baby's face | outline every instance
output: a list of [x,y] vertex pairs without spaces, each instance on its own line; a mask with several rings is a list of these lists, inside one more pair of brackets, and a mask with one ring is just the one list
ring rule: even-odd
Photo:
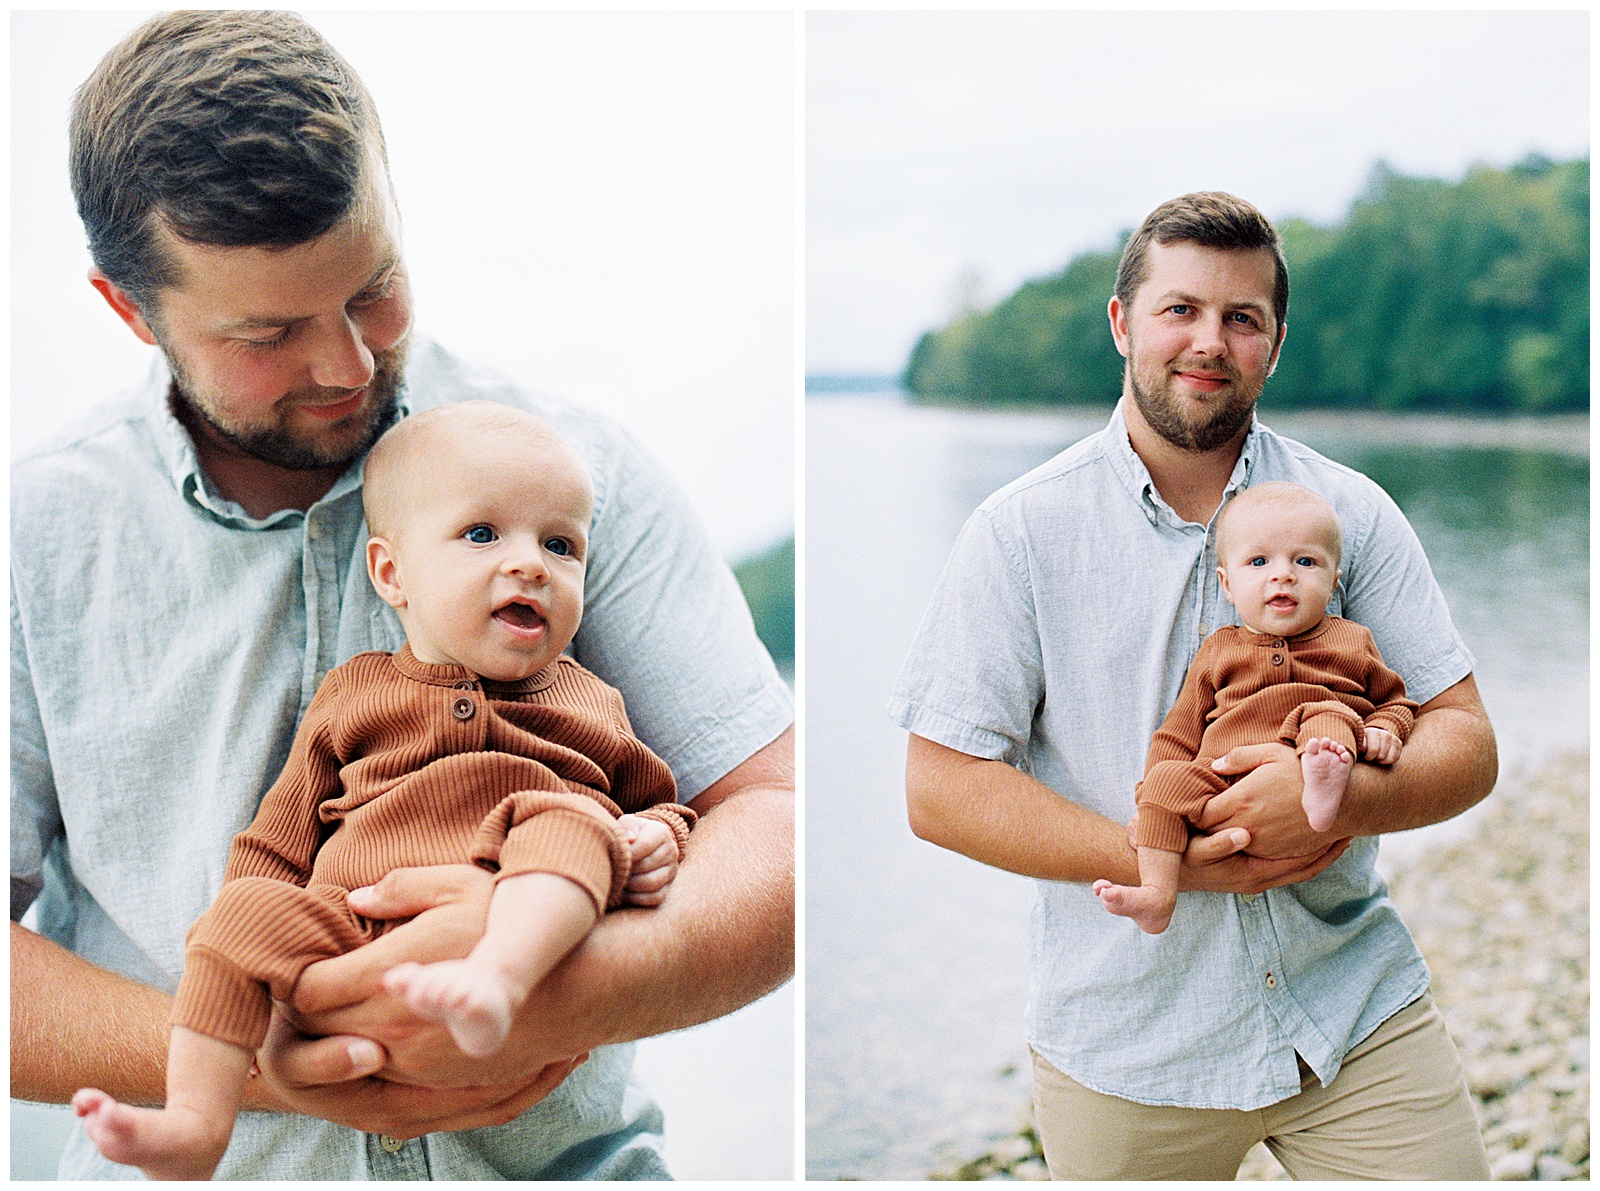
[[497,682],[529,677],[554,661],[571,641],[581,621],[592,496],[587,476],[567,453],[557,450],[531,452],[523,440],[478,442],[469,452],[447,443],[405,479],[406,495],[390,539],[403,604],[396,605],[414,654],[424,662],[461,665]]
[[1259,633],[1287,637],[1313,629],[1325,613],[1339,574],[1337,557],[1326,522],[1311,507],[1265,503],[1233,512],[1228,523],[1219,569],[1223,589],[1247,627]]

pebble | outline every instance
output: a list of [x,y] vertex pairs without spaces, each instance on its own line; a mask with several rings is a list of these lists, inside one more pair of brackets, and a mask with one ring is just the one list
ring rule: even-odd
[[[1468,835],[1412,856],[1390,881],[1391,894],[1433,973],[1432,992],[1462,1056],[1494,1180],[1589,1180],[1589,1008],[1588,754],[1578,753],[1555,759],[1531,777],[1503,775],[1489,806]],[[1047,1174],[1028,1107],[1020,1127],[969,1161],[929,1176],[934,1179],[1041,1179]],[[1260,1144],[1247,1154],[1238,1179],[1269,1182],[1289,1177]]]

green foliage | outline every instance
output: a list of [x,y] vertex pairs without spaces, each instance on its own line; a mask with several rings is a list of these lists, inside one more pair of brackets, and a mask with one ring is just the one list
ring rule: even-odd
[[795,540],[792,536],[765,552],[735,565],[734,572],[750,608],[758,634],[775,661],[781,664],[793,662],[795,654]]
[[[1276,375],[1263,395],[1263,407],[1335,407],[1476,412],[1546,412],[1587,409],[1589,383],[1589,163],[1530,157],[1508,169],[1474,166],[1459,183],[1403,176],[1380,163],[1342,224],[1326,229],[1292,218],[1280,225],[1292,283],[1288,336]],[[970,311],[918,341],[904,375],[906,388],[927,399],[989,405],[1107,403],[1119,393],[1122,362],[1110,339],[1105,310],[1121,245],[1115,251],[1080,255],[1055,276],[1032,281],[989,311]]]

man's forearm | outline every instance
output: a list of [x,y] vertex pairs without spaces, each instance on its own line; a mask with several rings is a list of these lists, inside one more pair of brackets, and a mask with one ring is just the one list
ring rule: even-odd
[[1339,835],[1375,835],[1407,830],[1450,819],[1488,796],[1497,778],[1497,751],[1494,735],[1471,674],[1419,709],[1415,729],[1394,766],[1385,768],[1369,765],[1355,765],[1333,832]]
[[620,910],[604,916],[571,956],[534,990],[519,1019],[536,1023],[541,1049],[553,1057],[684,1028],[724,1015],[772,991],[792,974],[794,963],[793,789],[760,786],[739,791],[707,813],[693,831],[682,866],[661,907]]
[[12,922],[10,950],[11,978],[11,1096],[45,1103],[64,1103],[82,1086],[97,1086],[123,1102],[148,1105],[162,1103],[171,999],[160,992],[93,965],[39,935]]
[[973,757],[911,734],[907,754],[907,799],[911,829],[921,838],[997,868],[1048,880],[1086,882],[1104,878],[1120,884],[1138,884],[1136,854],[1128,842],[1127,828],[1074,803],[1006,763]]

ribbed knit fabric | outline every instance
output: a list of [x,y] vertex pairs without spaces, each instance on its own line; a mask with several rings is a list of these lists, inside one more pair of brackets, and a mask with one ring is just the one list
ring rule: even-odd
[[307,711],[282,774],[265,797],[250,828],[236,837],[217,902],[190,929],[173,1023],[252,1050],[264,1038],[272,997],[286,999],[308,963],[357,948],[389,924],[362,920],[345,907],[346,891],[375,883],[394,868],[473,861],[504,876],[537,871],[565,875],[587,890],[600,912],[619,904],[630,866],[627,844],[615,821],[622,812],[657,818],[672,830],[681,855],[695,812],[677,804],[671,770],[631,733],[620,694],[565,656],[528,680],[505,684],[482,680],[464,668],[420,663],[406,646],[398,654],[362,653],[328,674]]
[[1385,665],[1367,628],[1339,617],[1325,617],[1315,628],[1292,638],[1274,638],[1235,625],[1219,629],[1201,644],[1176,702],[1155,735],[1138,792],[1137,845],[1171,851],[1183,851],[1188,839],[1188,824],[1196,820],[1210,798],[1236,780],[1213,773],[1209,763],[1237,746],[1280,740],[1301,750],[1308,739],[1326,735],[1354,750],[1360,729],[1369,726],[1387,729],[1404,741],[1410,737],[1418,704],[1405,698],[1403,680]]

